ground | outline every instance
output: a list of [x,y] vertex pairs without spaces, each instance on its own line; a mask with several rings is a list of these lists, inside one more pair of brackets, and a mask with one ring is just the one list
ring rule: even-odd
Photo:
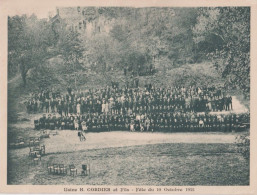
[[[53,135],[56,131],[49,131],[51,137],[40,140],[40,144],[46,145],[46,154],[38,165],[34,165],[29,157],[29,147],[16,149],[12,148],[8,148],[8,184],[12,184],[55,185],[59,184],[64,185],[83,185],[87,184],[96,185],[164,185],[169,186],[178,185],[249,185],[249,161],[243,158],[241,154],[237,152],[235,141],[235,137],[241,133],[224,133],[220,132],[206,133],[162,133],[156,132],[152,133],[126,132],[122,131],[94,133],[86,133],[86,142],[80,142],[76,131],[66,130],[58,130],[58,135]],[[30,137],[38,137],[42,135],[42,132],[33,130],[33,120],[43,114],[36,114],[30,115],[25,112],[25,107],[23,103],[28,98],[28,92],[36,90],[32,80],[30,85],[25,89],[21,86],[21,79],[17,77],[8,82],[8,144],[14,143],[17,137],[23,137],[27,144]],[[207,81],[211,83],[214,80],[221,80],[204,64],[190,65],[174,70],[172,69],[162,76],[161,73],[151,77],[141,77],[139,82],[146,83],[150,80],[161,85],[164,81],[168,84],[176,84],[176,78],[180,77],[185,79],[191,75],[196,75],[187,79],[188,81],[195,77],[195,82],[199,82],[199,78],[203,82]],[[57,163],[64,164],[67,168],[69,164],[74,164],[78,170],[78,176],[62,175],[55,175],[47,173],[47,163]],[[233,112],[247,112],[249,109],[249,101],[244,101],[238,94],[233,94]],[[92,75],[87,78],[87,85],[91,86],[95,85],[104,86],[104,80],[95,82],[99,77]],[[90,166],[91,172],[89,176],[81,176],[82,164],[86,164]],[[120,80],[124,79],[121,75],[117,77]],[[64,87],[66,85],[61,82]]]
[[[86,134],[87,140],[84,142],[80,142],[76,131],[65,130],[58,133],[60,134],[42,140],[42,144],[46,144],[46,155],[42,157],[42,161],[38,165],[34,165],[28,156],[29,148],[13,149],[9,151],[8,165],[9,165],[8,171],[9,175],[8,180],[9,184],[55,185],[60,184],[66,185],[70,184],[79,185],[89,184],[94,185],[168,185],[249,185],[249,162],[242,157],[237,151],[234,143],[235,137],[239,133],[164,133],[112,132],[90,133]],[[47,170],[47,163],[57,163],[64,164],[68,167],[69,164],[74,164],[78,170],[78,175],[73,177],[69,175],[63,176],[49,174]],[[82,163],[90,166],[90,175],[85,177],[80,175]]]

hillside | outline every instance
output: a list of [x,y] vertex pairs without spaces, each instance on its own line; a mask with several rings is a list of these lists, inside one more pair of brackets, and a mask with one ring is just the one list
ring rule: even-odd
[[[128,8],[74,7],[72,8],[57,8],[56,16],[48,19],[39,19],[34,15],[27,17],[8,17],[8,77],[12,78],[21,73],[23,84],[28,90],[32,89],[54,87],[63,91],[63,86],[70,85],[74,88],[102,86],[117,80],[121,85],[128,79],[123,76],[123,70],[129,74],[150,75],[155,72],[153,76],[140,77],[141,86],[152,81],[158,85],[180,84],[185,85],[191,84],[198,85],[208,84],[223,85],[223,80],[227,87],[241,89],[244,94],[249,96],[250,86],[250,22],[249,9],[229,8]],[[207,61],[211,62],[219,72],[220,76],[216,72]],[[240,34],[236,26],[241,26]],[[224,27],[229,30],[223,32]]]
[[[65,92],[68,85],[70,85],[76,91],[75,82],[71,75],[64,75],[59,72],[62,68],[62,64],[57,64],[58,60],[53,60],[48,67],[48,71],[39,75],[29,74],[28,77],[28,82],[26,88],[23,87],[22,79],[19,75],[8,82],[8,119],[15,121],[19,115],[21,115],[26,109],[24,103],[31,93],[38,91],[42,87],[42,83],[46,82],[45,87]],[[209,62],[197,64],[186,64],[178,68],[174,68],[166,71],[159,71],[155,74],[151,76],[139,76],[139,84],[142,88],[146,83],[151,83],[157,86],[166,86],[183,85],[187,86],[192,85],[216,85],[223,86],[224,82]],[[125,82],[128,77],[125,77],[122,71],[113,71],[107,72],[103,75],[90,70],[79,72],[76,83],[77,85],[77,89],[100,88],[111,85],[111,81],[119,82],[120,86],[124,86]],[[20,116],[21,120],[24,117]]]

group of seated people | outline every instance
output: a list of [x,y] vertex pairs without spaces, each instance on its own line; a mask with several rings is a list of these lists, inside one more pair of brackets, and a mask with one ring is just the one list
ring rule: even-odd
[[59,93],[55,93],[51,91],[43,91],[32,95],[29,101],[26,102],[26,105],[28,113],[35,113],[39,112],[52,113],[58,112],[62,116],[68,116],[68,114],[75,114],[82,115],[87,113],[122,114],[130,114],[139,112],[144,113],[180,112],[206,112],[215,111],[232,110],[232,97],[225,94],[221,89],[217,89],[214,87],[199,87],[191,86],[187,88],[183,87],[175,87],[165,88],[155,87],[149,84],[142,88],[130,88],[108,87],[100,89],[93,89],[82,91],[81,90],[74,93],[70,87],[67,94],[62,95]]
[[152,114],[154,113],[145,114],[141,113],[129,115],[113,114],[103,114],[93,113],[81,115],[77,115],[69,114],[68,116],[64,116],[53,114],[44,115],[39,120],[35,120],[35,129],[62,129],[90,131],[92,132],[121,130],[132,131],[157,131],[178,132],[185,131],[189,132],[206,131],[237,131],[249,128],[249,122],[250,118],[249,113],[237,114],[211,114],[205,113],[183,112],[185,113],[178,112],[173,113],[166,113]]

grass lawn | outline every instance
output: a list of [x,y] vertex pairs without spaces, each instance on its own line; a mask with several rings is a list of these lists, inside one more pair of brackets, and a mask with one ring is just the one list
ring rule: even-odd
[[[249,163],[237,152],[234,144],[207,144],[169,143],[164,144],[156,144],[113,148],[95,149],[58,153],[59,152],[48,154],[43,157],[39,165],[33,166],[28,158],[28,154],[20,155],[19,149],[9,151],[8,166],[9,164],[8,175],[8,184],[59,185],[155,185],[157,186],[162,185],[170,186],[179,185],[208,185],[212,186],[239,185],[249,185]],[[47,162],[62,163],[66,165],[74,164],[78,170],[78,175],[73,177],[68,174],[63,176],[48,174],[47,169]],[[86,177],[80,176],[82,164],[90,164],[91,174]]]

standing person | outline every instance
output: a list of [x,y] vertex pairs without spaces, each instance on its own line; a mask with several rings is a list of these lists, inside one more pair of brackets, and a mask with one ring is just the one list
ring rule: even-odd
[[204,122],[200,116],[199,119],[199,128],[200,132],[202,132],[204,127]]
[[51,98],[50,103],[51,108],[51,112],[54,113],[55,111],[54,107],[55,109],[55,102],[53,98]]
[[77,106],[76,102],[75,102],[72,104],[73,108],[73,114],[76,114],[77,112],[76,106]]
[[76,108],[77,112],[77,115],[80,115],[81,111],[81,105],[78,101]]
[[64,130],[65,128],[65,124],[66,120],[65,117],[61,117],[61,130]]
[[71,95],[72,90],[71,86],[68,86],[67,89],[68,94]]
[[64,115],[67,116],[68,116],[68,103],[66,101],[64,102],[62,108],[63,106]]
[[68,111],[70,114],[73,113],[73,106],[71,101],[69,101],[68,107]]
[[208,97],[207,104],[207,110],[208,112],[212,111],[212,106],[210,97]]
[[233,110],[232,103],[232,98],[233,97],[229,96],[228,101],[229,106],[229,110]]
[[188,96],[185,100],[185,105],[186,111],[190,111],[190,104],[191,100]]
[[135,88],[138,88],[139,86],[139,79],[137,77],[135,80]]
[[49,113],[49,103],[50,105],[49,99],[46,99],[45,102],[46,113]]
[[42,110],[41,111],[42,105],[41,106],[42,103],[39,99],[37,100],[38,112],[41,112]]
[[57,108],[58,113],[62,116],[63,107],[61,103],[61,101],[59,101]]
[[109,105],[108,101],[106,101],[105,106],[105,114],[108,114],[109,112]]
[[133,132],[135,131],[134,125],[134,121],[132,120],[131,119],[130,127],[130,131]]
[[81,138],[80,136],[81,140],[81,141],[85,141],[86,139],[86,138],[83,132],[81,132]]
[[83,120],[81,124],[82,128],[82,129],[84,132],[87,131],[88,127],[87,129],[87,124],[85,120]]
[[82,132],[78,131],[78,136],[80,140],[81,141],[82,141],[81,138],[81,133]]
[[101,108],[101,112],[103,113],[107,112],[105,111],[106,109],[106,104],[104,99],[103,98]]
[[75,117],[74,122],[74,126],[75,130],[78,130],[79,128],[79,122],[77,118],[78,117]]
[[140,129],[140,131],[143,132],[144,130],[144,123],[142,122],[139,123]]
[[112,115],[113,113],[114,115],[114,110],[113,112],[114,106],[114,99],[112,96],[109,100],[109,105],[108,103],[109,109],[108,109]]
[[229,111],[229,96],[228,95],[222,98],[224,98],[224,109],[225,111]]
[[38,107],[37,109],[38,105],[36,100],[33,101],[34,107],[33,109],[34,113],[37,113]]
[[145,121],[146,130],[149,131],[150,129],[150,119],[147,117]]

